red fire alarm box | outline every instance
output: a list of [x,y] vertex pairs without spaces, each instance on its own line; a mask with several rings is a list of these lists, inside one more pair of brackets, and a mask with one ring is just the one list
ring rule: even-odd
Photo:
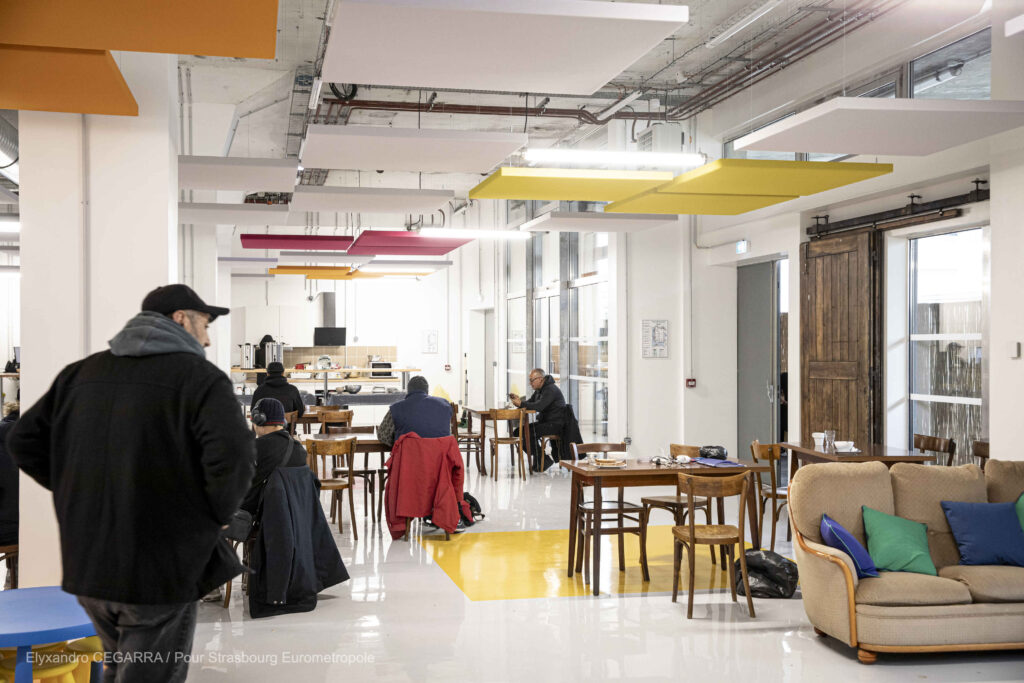
[[697,382],[695,378],[687,378],[686,381],[686,387],[689,388],[695,388],[697,384]]

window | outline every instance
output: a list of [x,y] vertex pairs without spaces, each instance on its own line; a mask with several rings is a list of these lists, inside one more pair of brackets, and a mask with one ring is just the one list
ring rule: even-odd
[[530,395],[527,379],[528,366],[527,351],[526,308],[526,296],[521,296],[507,300],[507,382],[508,392],[520,395]]
[[983,236],[981,228],[910,240],[910,343],[909,348],[910,432],[954,439],[958,445],[958,462],[969,462],[973,442],[982,437],[982,333],[984,322],[983,299]]
[[506,287],[509,295],[521,295],[527,290],[526,251],[528,242],[519,240],[512,240],[507,244],[506,281]]
[[598,275],[607,275],[608,269],[608,259],[609,233],[578,233],[573,237],[576,241],[573,262],[573,274],[576,279]]
[[571,318],[569,342],[571,363],[569,388],[571,401],[574,405],[584,441],[603,441],[608,437],[608,355],[609,303],[607,282],[599,282],[569,289]]
[[911,62],[912,84],[912,98],[941,99],[985,100],[991,98],[991,29],[988,28],[919,58]]
[[534,365],[544,369],[546,373],[552,375],[557,381],[561,378],[559,365],[560,357],[560,297],[556,294],[537,298],[534,303],[534,324],[535,334]]

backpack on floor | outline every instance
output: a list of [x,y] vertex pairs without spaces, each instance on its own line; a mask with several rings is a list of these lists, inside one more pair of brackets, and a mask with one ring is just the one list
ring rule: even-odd
[[475,497],[468,493],[464,493],[463,497],[465,501],[469,505],[473,519],[468,519],[462,514],[462,520],[466,526],[471,526],[477,522],[482,520],[487,516],[482,511],[481,505]]
[[[752,598],[791,598],[794,594],[799,580],[797,564],[777,553],[767,550],[746,550],[745,555]],[[742,579],[740,560],[735,561],[736,589],[737,595],[745,595]]]

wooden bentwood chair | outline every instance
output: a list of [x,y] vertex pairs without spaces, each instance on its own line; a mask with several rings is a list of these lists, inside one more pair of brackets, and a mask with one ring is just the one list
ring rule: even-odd
[[296,433],[296,426],[298,418],[298,411],[285,412],[286,427],[287,431],[294,437]]
[[956,445],[955,440],[927,435],[917,434],[913,434],[913,447],[923,453],[930,451],[947,455],[945,466],[952,466],[954,462],[956,451]]
[[460,423],[457,404],[452,401],[451,406],[452,410],[451,431],[459,446],[460,450],[465,450],[466,460],[466,473],[470,472],[470,456],[475,455],[478,472],[483,475],[487,475],[485,460],[483,453],[483,444],[485,436],[482,427],[480,432],[473,432],[473,413],[467,410],[467,426],[464,430],[460,428]]
[[973,456],[981,461],[981,469],[984,471],[989,458],[989,441],[974,441],[972,447],[972,452]]
[[[525,460],[525,453],[523,445],[523,430],[525,419],[525,412],[520,409],[512,409],[502,410],[491,410],[490,421],[493,425],[494,435],[490,441],[492,475],[497,481],[497,463],[499,450],[501,445],[508,445],[512,447],[513,461],[515,467],[515,455],[518,451],[519,461],[518,471],[521,477],[525,480],[527,476],[526,473],[528,469]],[[498,437],[498,423],[509,421],[510,437]],[[518,430],[512,435],[512,422],[518,422]]]
[[7,546],[0,546],[0,561],[6,562],[6,567],[10,581],[10,589],[18,589],[18,565],[19,545],[9,545]]
[[[775,551],[777,522],[784,518],[781,514],[782,508],[788,504],[788,487],[779,487],[777,480],[777,466],[781,458],[781,448],[779,444],[761,444],[756,440],[751,443],[751,454],[755,464],[766,460],[770,467],[769,482],[763,482],[763,474],[759,472],[755,473],[759,515],[758,520],[758,528],[763,530],[766,506],[771,505],[771,533],[770,550]],[[791,541],[791,530],[787,525],[787,541]]]
[[[619,570],[625,572],[624,534],[631,533],[640,536],[642,532],[641,521],[642,508],[634,502],[623,501],[625,487],[617,487],[617,500],[603,499],[600,513],[595,510],[593,501],[585,501],[582,489],[577,496],[577,540],[576,573],[583,571],[585,584],[590,582],[589,570],[590,566],[590,545],[596,526],[601,523],[601,535],[614,534],[618,536],[618,550]],[[571,449],[574,460],[593,454],[605,454],[626,453],[626,443],[599,443],[581,444],[571,443]],[[606,528],[605,523],[615,524],[614,528]],[[626,522],[634,523],[627,526]]]
[[[342,513],[341,508],[344,491],[348,490],[352,531],[354,539],[358,541],[358,534],[355,515],[353,483],[354,479],[354,462],[356,438],[333,441],[309,439],[305,441],[309,457],[309,465],[320,482],[321,491],[331,491],[331,523],[337,520],[339,533],[343,533]],[[332,470],[328,458],[342,457],[345,467]],[[335,473],[339,470],[348,473],[343,477],[337,477]]]
[[332,426],[350,427],[353,419],[353,410],[332,410],[328,409],[319,411],[318,415],[320,419],[322,433],[327,433],[328,428]]
[[[685,523],[688,507],[688,498],[677,485],[676,495],[643,497],[641,501],[642,510],[640,520],[641,529],[640,540],[640,555],[644,581],[650,581],[647,552],[647,531],[650,515],[653,509],[663,509],[673,514],[675,525],[681,525]],[[699,457],[700,447],[677,444],[670,444],[670,456],[684,455],[693,458]],[[697,502],[697,507],[703,510],[707,524],[711,523],[710,500],[701,497]],[[715,557],[712,553],[712,564],[716,563]]]
[[[362,469],[353,469],[353,476],[362,479],[364,483],[364,500],[368,502],[364,510],[364,517],[366,517],[368,508],[371,512],[374,506],[376,470],[369,469],[369,453],[364,452],[364,464]],[[326,430],[328,434],[339,435],[365,435],[372,437],[375,433],[375,427],[371,425],[365,426],[329,426]],[[345,475],[348,470],[336,467],[332,471],[333,476]]]
[[[688,496],[689,502],[688,524],[673,527],[674,545],[674,568],[672,602],[677,602],[682,551],[684,545],[687,551],[689,572],[687,618],[692,619],[695,582],[695,557],[696,545],[724,546],[726,550],[730,585],[733,602],[737,601],[734,558],[735,548],[738,546],[743,584],[750,617],[756,617],[751,596],[744,547],[744,533],[745,513],[752,480],[750,473],[724,477],[705,477],[679,473],[679,487]],[[727,525],[694,525],[696,501],[701,496],[709,498],[724,498],[739,495],[739,526]]]

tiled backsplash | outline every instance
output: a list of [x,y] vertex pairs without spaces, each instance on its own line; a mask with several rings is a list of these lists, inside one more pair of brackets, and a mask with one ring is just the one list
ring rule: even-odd
[[367,367],[370,355],[377,356],[383,361],[397,362],[397,346],[325,346],[297,347],[284,350],[284,364],[286,368],[294,368],[298,363],[314,364],[321,355],[331,356],[332,363],[342,366]]

